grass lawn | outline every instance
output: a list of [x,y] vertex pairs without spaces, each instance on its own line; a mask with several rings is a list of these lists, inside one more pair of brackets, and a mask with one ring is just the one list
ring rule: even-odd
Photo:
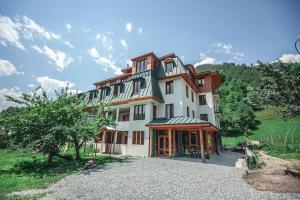
[[24,151],[20,150],[16,151],[0,149],[0,199],[19,199],[6,197],[6,194],[16,191],[19,191],[32,188],[46,188],[50,184],[56,182],[66,176],[81,170],[86,162],[91,159],[98,165],[103,165],[107,163],[115,162],[119,162],[120,160],[115,158],[104,156],[84,156],[80,162],[72,161],[66,161],[59,158],[54,158],[52,167],[47,165],[47,157],[41,154],[37,154],[34,161],[31,153]]
[[[262,111],[256,113],[257,126],[252,132],[249,139],[258,140],[269,145],[262,147],[268,154],[282,158],[287,159],[300,159],[300,117],[291,118],[284,120],[277,112],[282,108],[274,107],[269,107]],[[248,139],[243,135],[238,135],[231,137],[224,137],[223,142],[226,146],[231,147],[235,147],[238,142],[242,141],[246,141]]]

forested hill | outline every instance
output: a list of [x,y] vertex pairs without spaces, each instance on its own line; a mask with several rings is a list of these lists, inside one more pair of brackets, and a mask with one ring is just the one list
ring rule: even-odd
[[207,64],[196,67],[196,71],[198,72],[205,71],[218,71],[221,73],[222,77],[222,82],[223,84],[227,84],[232,80],[239,80],[244,82],[253,86],[256,86],[261,79],[261,74],[257,69],[256,67],[252,66],[248,66],[244,64],[241,65],[233,63],[225,63],[221,64]]

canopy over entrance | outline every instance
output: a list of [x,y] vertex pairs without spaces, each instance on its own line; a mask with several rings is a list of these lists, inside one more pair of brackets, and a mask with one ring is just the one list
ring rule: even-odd
[[217,134],[220,130],[209,122],[198,119],[181,116],[168,119],[164,118],[155,119],[146,125],[150,130],[150,146],[149,148],[150,156],[151,158],[153,153],[160,156],[167,154],[171,159],[172,155],[177,155],[183,152],[187,154],[194,154],[199,156],[199,158],[204,159],[204,147],[207,155],[213,152],[217,152],[219,144],[218,134]]

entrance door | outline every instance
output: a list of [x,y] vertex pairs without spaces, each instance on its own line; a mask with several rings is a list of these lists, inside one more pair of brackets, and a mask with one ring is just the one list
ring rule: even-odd
[[160,156],[168,156],[169,152],[169,139],[167,135],[161,135],[163,136],[159,136],[159,151],[158,151]]

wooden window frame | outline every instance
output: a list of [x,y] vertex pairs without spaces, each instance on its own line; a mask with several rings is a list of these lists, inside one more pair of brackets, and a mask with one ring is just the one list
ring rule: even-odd
[[[166,62],[165,65],[165,72],[169,73],[167,72],[173,72],[174,65],[173,61],[168,61],[170,62]],[[169,64],[171,64],[171,67],[168,67]]]
[[199,105],[207,105],[206,96],[207,95],[199,95]]
[[132,144],[135,145],[144,145],[144,135],[145,137],[144,131],[133,131],[132,134]]
[[165,104],[165,117],[169,119],[174,117],[174,104]]
[[198,86],[200,87],[204,87],[205,85],[205,78],[203,77],[202,79],[201,77],[198,81]]
[[137,61],[136,66],[136,73],[138,73],[143,72],[147,70],[147,65],[148,61],[147,63],[147,58]]
[[[200,114],[200,119],[204,121],[208,121],[208,114],[204,113],[202,114]],[[205,116],[207,117],[202,117]]]
[[134,108],[134,120],[145,120],[145,104],[141,104],[143,105],[135,105]]
[[173,86],[174,87],[173,79],[172,81],[167,81],[166,84],[166,88],[165,86],[166,92],[166,94],[173,94],[174,92],[173,88],[174,90]]
[[136,79],[138,80],[133,80],[133,94],[139,94],[141,90],[141,87],[142,79]]

